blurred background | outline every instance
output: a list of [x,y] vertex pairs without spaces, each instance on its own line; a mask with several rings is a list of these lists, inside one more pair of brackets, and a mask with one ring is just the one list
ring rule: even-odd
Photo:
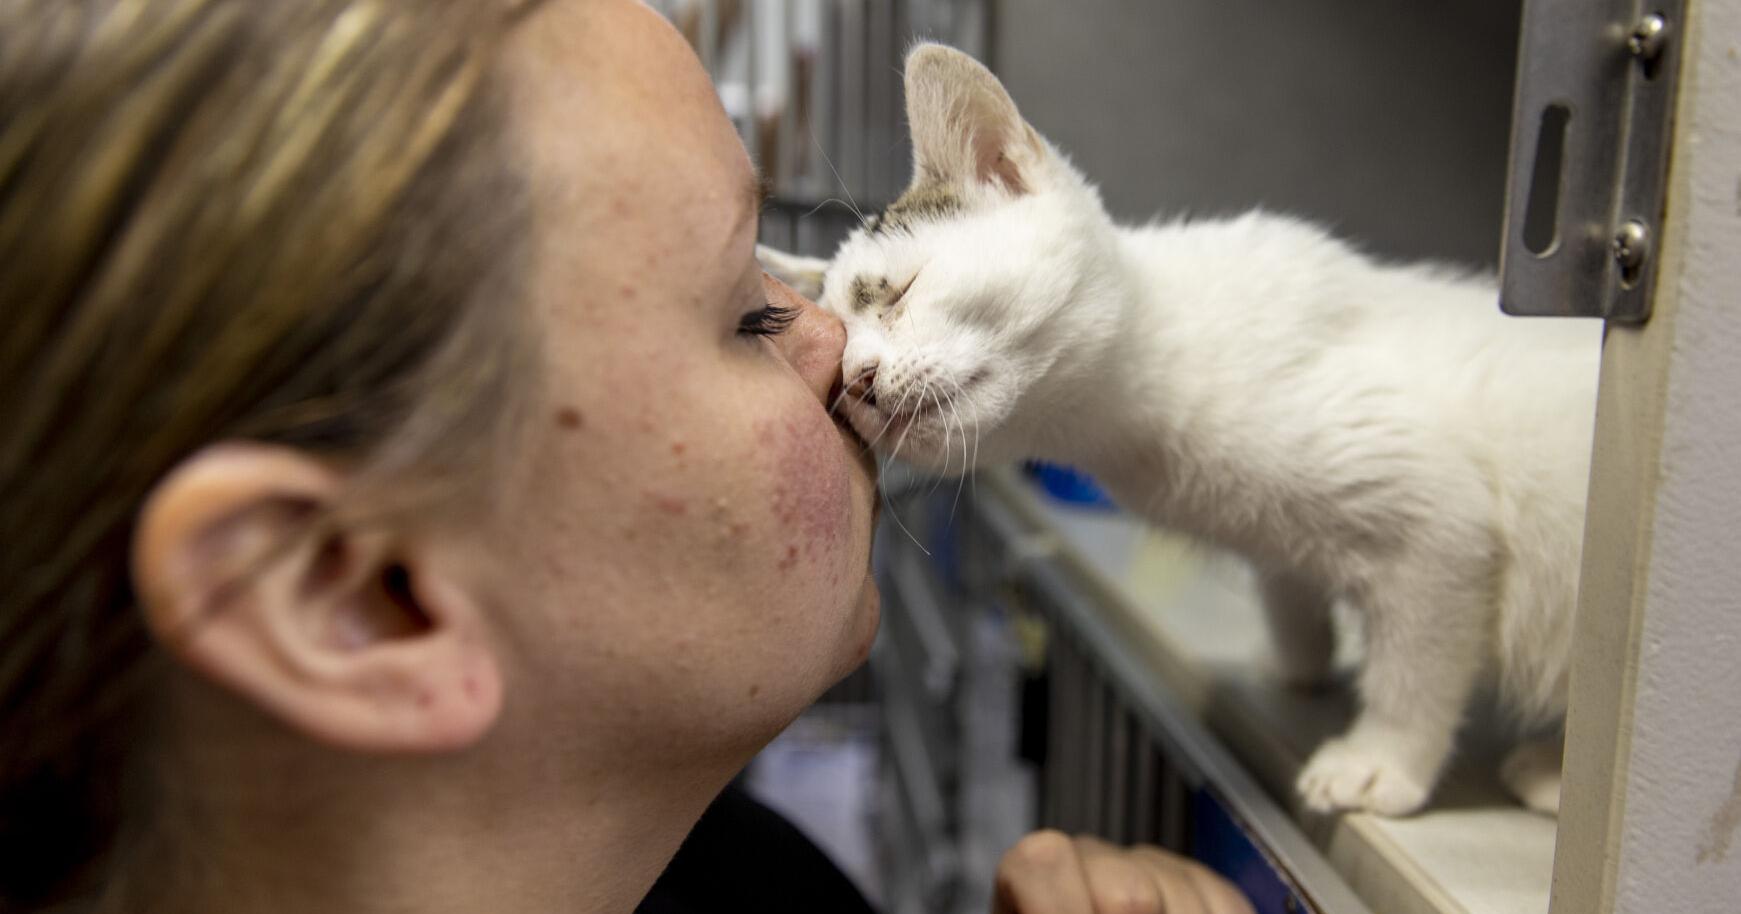
[[1109,0],[665,0],[655,3],[678,23],[714,74],[723,101],[764,171],[774,180],[781,220],[769,220],[769,242],[811,253],[831,253],[852,213],[832,198],[870,213],[899,194],[910,174],[898,74],[905,49],[916,39],[940,40],[972,53],[1000,75],[1029,122],[1068,153],[1101,188],[1114,216],[1133,221],[1185,213],[1214,216],[1260,206],[1312,218],[1388,257],[1442,259],[1491,268],[1497,261],[1521,2],[1517,0],[1463,0],[1423,5],[1371,0],[1164,2]]
[[[1020,835],[1042,824],[1164,844],[1190,852],[1236,878],[1263,911],[1346,910],[1322,862],[1278,806],[1291,802],[1289,756],[1338,728],[1345,705],[1265,695],[1250,672],[1263,637],[1241,569],[1224,567],[1107,506],[1088,483],[1061,468],[1031,467],[969,487],[893,475],[877,557],[885,624],[872,660],[763,754],[743,779],[820,843],[889,912],[986,911],[997,856]],[[973,53],[1002,78],[1025,117],[1097,182],[1113,215],[1123,220],[1233,214],[1256,206],[1311,218],[1384,258],[1440,260],[1493,270],[1499,255],[1521,0],[1466,0],[1422,5],[1370,0],[1147,2],[1135,0],[663,0],[655,3],[696,47],[746,145],[773,186],[762,242],[825,258],[859,219],[898,197],[910,174],[899,74],[904,51],[917,39],[939,40]],[[1060,535],[1084,561],[1059,573],[1094,592],[1114,591],[1156,613],[1188,662],[1236,671],[1220,678],[1124,670],[1099,623],[1070,622],[1074,597],[1021,585],[1011,563]],[[1490,859],[1463,856],[1483,911],[1546,908],[1542,832],[1523,822],[1494,833],[1428,832],[1426,842],[1483,841],[1517,872],[1496,874]],[[1264,721],[1257,729],[1205,734],[1174,707],[1178,694],[1203,715]]]

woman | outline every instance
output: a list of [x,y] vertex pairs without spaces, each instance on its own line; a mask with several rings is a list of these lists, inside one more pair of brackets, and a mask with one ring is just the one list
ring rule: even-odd
[[[503,1],[5,0],[0,5],[0,452],[0,726],[0,907],[111,911],[631,911],[731,774],[870,648],[878,603],[867,571],[874,484],[860,445],[824,411],[843,341],[840,325],[756,269],[754,175],[703,74],[679,38],[645,7],[620,0]],[[1041,833],[1006,859],[1001,890],[1011,911],[1086,911],[1114,901],[1177,910],[1243,910],[1223,884],[1172,858]]]

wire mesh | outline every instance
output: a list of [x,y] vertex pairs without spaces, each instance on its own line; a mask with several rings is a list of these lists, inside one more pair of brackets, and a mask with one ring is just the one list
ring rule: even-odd
[[771,201],[763,217],[761,242],[793,253],[829,255],[863,215],[875,212],[892,200],[908,182],[911,156],[903,120],[901,65],[905,52],[916,40],[929,39],[950,43],[985,59],[994,0],[662,0],[654,3],[688,39],[716,83],[722,104],[769,185]]

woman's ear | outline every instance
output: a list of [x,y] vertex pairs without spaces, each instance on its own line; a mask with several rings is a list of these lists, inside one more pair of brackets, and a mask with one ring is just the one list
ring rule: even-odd
[[1031,192],[1047,152],[1042,139],[1023,119],[1001,82],[986,67],[961,51],[940,44],[922,43],[911,49],[905,61],[904,88],[909,126],[914,151],[916,180],[923,176],[957,186],[984,185],[1018,196]]
[[503,682],[479,592],[456,571],[435,560],[436,547],[405,520],[354,530],[330,522],[346,492],[342,472],[295,449],[255,444],[223,444],[195,453],[157,485],[141,510],[133,540],[133,577],[149,628],[164,649],[317,741],[364,752],[438,752],[472,745],[488,731],[500,713]]

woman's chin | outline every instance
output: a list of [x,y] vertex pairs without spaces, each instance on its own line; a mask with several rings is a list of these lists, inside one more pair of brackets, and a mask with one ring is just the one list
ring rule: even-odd
[[868,660],[880,623],[880,594],[874,575],[867,574],[856,611],[852,619],[852,633],[849,637],[852,649],[848,666],[840,674],[840,679],[856,670]]

